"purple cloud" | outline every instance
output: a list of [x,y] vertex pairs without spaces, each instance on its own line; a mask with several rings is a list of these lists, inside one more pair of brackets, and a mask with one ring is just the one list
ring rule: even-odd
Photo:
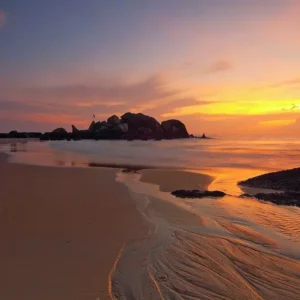
[[0,28],[3,27],[6,21],[6,17],[4,11],[0,10]]

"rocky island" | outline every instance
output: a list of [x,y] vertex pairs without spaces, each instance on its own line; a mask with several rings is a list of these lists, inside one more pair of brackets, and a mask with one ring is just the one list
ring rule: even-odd
[[194,136],[189,134],[185,126],[181,121],[174,119],[164,121],[160,123],[153,117],[140,113],[134,113],[128,112],[119,117],[114,115],[103,121],[92,121],[88,129],[81,130],[72,125],[72,131],[68,132],[65,128],[57,128],[50,132],[40,133],[32,133],[12,131],[7,134],[0,134],[0,138],[38,138],[41,140],[74,140],[91,139],[100,140],[104,139],[111,140],[121,139],[126,140],[153,140],[189,138]]

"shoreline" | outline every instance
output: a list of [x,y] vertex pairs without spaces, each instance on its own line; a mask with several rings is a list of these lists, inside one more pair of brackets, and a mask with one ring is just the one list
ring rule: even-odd
[[95,168],[55,168],[11,163],[7,162],[8,155],[0,153],[0,180],[1,184],[0,217],[0,229],[1,243],[0,256],[3,262],[0,274],[2,285],[0,297],[7,300],[24,299],[36,300],[43,299],[85,300],[90,299],[110,299],[109,290],[109,277],[121,249],[125,243],[143,237],[147,231],[148,225],[137,210],[135,204],[126,187],[115,181],[116,169]]

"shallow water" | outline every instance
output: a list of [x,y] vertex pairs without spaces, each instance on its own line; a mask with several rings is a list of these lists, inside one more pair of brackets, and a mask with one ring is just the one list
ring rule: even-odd
[[278,140],[274,139],[243,139],[184,140],[153,142],[102,141],[52,142],[15,142],[0,146],[2,151],[12,154],[10,160],[14,162],[47,165],[85,167],[92,164],[137,165],[182,169],[211,175],[216,178],[208,188],[223,190],[229,195],[221,199],[204,199],[188,200],[175,198],[168,193],[160,191],[157,185],[141,182],[138,174],[118,173],[116,180],[126,185],[140,212],[150,224],[150,230],[145,238],[125,245],[111,275],[111,296],[117,299],[300,299],[300,208],[279,206],[250,199],[243,199],[236,197],[243,192],[236,182],[266,172],[296,167],[300,165],[300,142],[294,139]]

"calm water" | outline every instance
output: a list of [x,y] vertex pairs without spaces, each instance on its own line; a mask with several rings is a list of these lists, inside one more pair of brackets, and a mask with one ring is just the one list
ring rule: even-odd
[[135,141],[131,142],[125,141],[53,141],[48,142],[32,141],[27,141],[11,142],[5,145],[0,146],[2,151],[13,154],[12,160],[15,162],[46,165],[73,166],[82,166],[92,163],[125,164],[151,166],[159,166],[192,169],[196,170],[228,168],[235,169],[248,169],[268,171],[278,170],[300,166],[300,139],[289,138],[285,139],[263,138],[258,139],[240,138],[220,138],[207,140],[197,139],[162,141],[157,142],[151,141]]

